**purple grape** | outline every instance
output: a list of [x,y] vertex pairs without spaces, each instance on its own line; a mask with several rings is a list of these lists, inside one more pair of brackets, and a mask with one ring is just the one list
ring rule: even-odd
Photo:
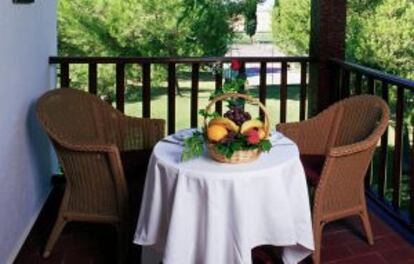
[[251,116],[250,113],[246,112],[244,114],[245,120],[251,120]]

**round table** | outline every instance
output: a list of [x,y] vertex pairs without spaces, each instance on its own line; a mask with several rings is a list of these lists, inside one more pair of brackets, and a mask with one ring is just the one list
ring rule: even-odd
[[279,139],[268,153],[262,153],[258,160],[244,164],[224,164],[211,160],[207,154],[193,160],[185,162],[180,161],[182,146],[166,141],[159,142],[154,148],[149,164],[141,209],[134,240],[136,244],[151,246],[160,253],[164,264],[251,264],[251,250],[258,245],[272,245],[284,247],[282,256],[285,263],[296,263],[310,254],[314,248],[309,199],[304,171],[300,160],[297,146],[289,138],[279,136]]

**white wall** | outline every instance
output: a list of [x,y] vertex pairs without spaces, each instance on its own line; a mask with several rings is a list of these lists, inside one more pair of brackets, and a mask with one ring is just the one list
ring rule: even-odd
[[35,117],[34,104],[37,98],[47,90],[54,86],[53,70],[48,66],[48,56],[56,54],[56,0],[37,0],[32,4],[13,4],[11,0],[0,0],[0,263],[11,263],[25,239],[43,204],[51,188],[50,181],[52,163],[50,146],[39,126]]

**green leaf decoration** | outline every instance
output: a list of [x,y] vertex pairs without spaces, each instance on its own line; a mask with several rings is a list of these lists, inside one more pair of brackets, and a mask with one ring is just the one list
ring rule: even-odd
[[270,141],[266,139],[265,140],[261,140],[259,144],[262,151],[266,152],[270,151],[270,150],[272,147],[272,145]]
[[182,154],[181,161],[185,161],[198,157],[202,155],[204,150],[204,137],[202,132],[198,131],[194,132],[192,136],[185,139],[184,142],[184,148]]

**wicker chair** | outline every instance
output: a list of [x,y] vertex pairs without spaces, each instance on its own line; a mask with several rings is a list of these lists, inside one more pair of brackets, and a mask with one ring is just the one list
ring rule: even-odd
[[372,232],[367,211],[364,190],[364,179],[375,149],[380,138],[388,125],[389,117],[389,110],[387,104],[379,97],[368,95],[361,95],[348,98],[333,105],[315,117],[303,122],[279,124],[276,129],[296,142],[299,148],[302,160],[310,185],[314,185],[313,210],[313,226],[315,245],[315,251],[313,255],[314,264],[320,263],[320,255],[322,232],[324,225],[329,222],[357,214],[361,220],[370,246],[374,243]]
[[[118,261],[123,261],[129,235],[130,221],[129,204],[128,185],[125,173],[129,170],[128,163],[138,169],[145,170],[147,158],[142,159],[138,157],[147,157],[155,143],[164,136],[164,120],[127,117],[95,96],[79,90],[65,88],[48,92],[39,99],[37,107],[37,114],[41,124],[51,139],[66,178],[66,187],[57,218],[44,250],[43,256],[47,258],[64,227],[69,221],[80,221],[110,223],[115,226],[118,236]],[[142,172],[133,176],[143,176]]]

